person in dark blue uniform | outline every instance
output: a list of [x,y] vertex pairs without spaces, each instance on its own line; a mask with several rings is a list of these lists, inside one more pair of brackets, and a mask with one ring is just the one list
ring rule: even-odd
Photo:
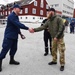
[[[50,43],[50,51],[52,55],[52,43],[51,45],[52,40],[51,36],[48,30],[48,28],[44,30],[44,38],[45,50],[44,56],[47,56],[49,52],[48,43],[48,39]],[[47,13],[47,18],[43,20],[41,26],[45,24],[45,23],[48,19],[48,15]],[[47,12],[49,11],[48,9]]]
[[0,55],[0,73],[2,70],[2,61],[6,56],[7,53],[10,49],[10,60],[9,64],[17,65],[21,64],[19,62],[14,60],[14,57],[16,53],[17,49],[18,35],[19,34],[20,34],[22,39],[24,39],[24,37],[21,33],[20,28],[23,29],[31,31],[30,30],[27,26],[23,25],[25,24],[20,23],[18,16],[19,12],[20,12],[21,8],[19,5],[15,4],[13,7],[13,12],[8,16],[6,29],[5,30],[3,44],[2,45],[2,49]]
[[70,33],[73,33],[74,35],[74,31],[75,23],[73,19],[72,22],[70,24]]

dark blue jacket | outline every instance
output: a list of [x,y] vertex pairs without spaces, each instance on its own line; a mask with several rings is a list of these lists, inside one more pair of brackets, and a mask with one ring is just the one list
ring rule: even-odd
[[5,31],[4,38],[14,39],[18,39],[18,34],[20,34],[20,28],[23,29],[28,30],[29,28],[25,26],[25,25],[20,23],[19,20],[18,16],[13,12],[8,16],[7,23],[7,25]]
[[74,28],[75,22],[71,22],[70,25],[72,28],[73,26]]

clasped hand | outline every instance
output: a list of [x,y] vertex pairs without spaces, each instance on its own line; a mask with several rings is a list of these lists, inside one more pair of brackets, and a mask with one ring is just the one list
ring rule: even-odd
[[30,33],[34,33],[34,29],[32,28],[30,29],[29,30]]

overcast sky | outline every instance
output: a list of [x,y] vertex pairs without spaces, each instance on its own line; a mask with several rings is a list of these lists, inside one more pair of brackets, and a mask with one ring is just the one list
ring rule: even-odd
[[16,1],[20,1],[18,0],[0,0],[0,4],[5,4],[10,3]]
[[[5,4],[10,3],[16,1],[20,1],[18,0],[0,0],[0,4]],[[75,5],[74,3],[74,7],[75,9]],[[75,3],[75,0],[74,1]]]

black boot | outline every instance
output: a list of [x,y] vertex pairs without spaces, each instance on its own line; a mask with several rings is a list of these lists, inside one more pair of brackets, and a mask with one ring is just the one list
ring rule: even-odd
[[0,60],[0,73],[2,70],[2,60]]
[[49,53],[45,53],[44,56],[47,56],[48,54]]
[[19,62],[14,60],[14,57],[10,57],[10,61],[9,64],[14,65],[19,65],[20,63]]
[[60,69],[60,71],[64,71],[64,66],[61,66]]
[[45,51],[44,56],[47,56],[48,54],[48,48],[45,48]]
[[49,65],[56,65],[58,63],[56,62],[52,61],[47,64]]

